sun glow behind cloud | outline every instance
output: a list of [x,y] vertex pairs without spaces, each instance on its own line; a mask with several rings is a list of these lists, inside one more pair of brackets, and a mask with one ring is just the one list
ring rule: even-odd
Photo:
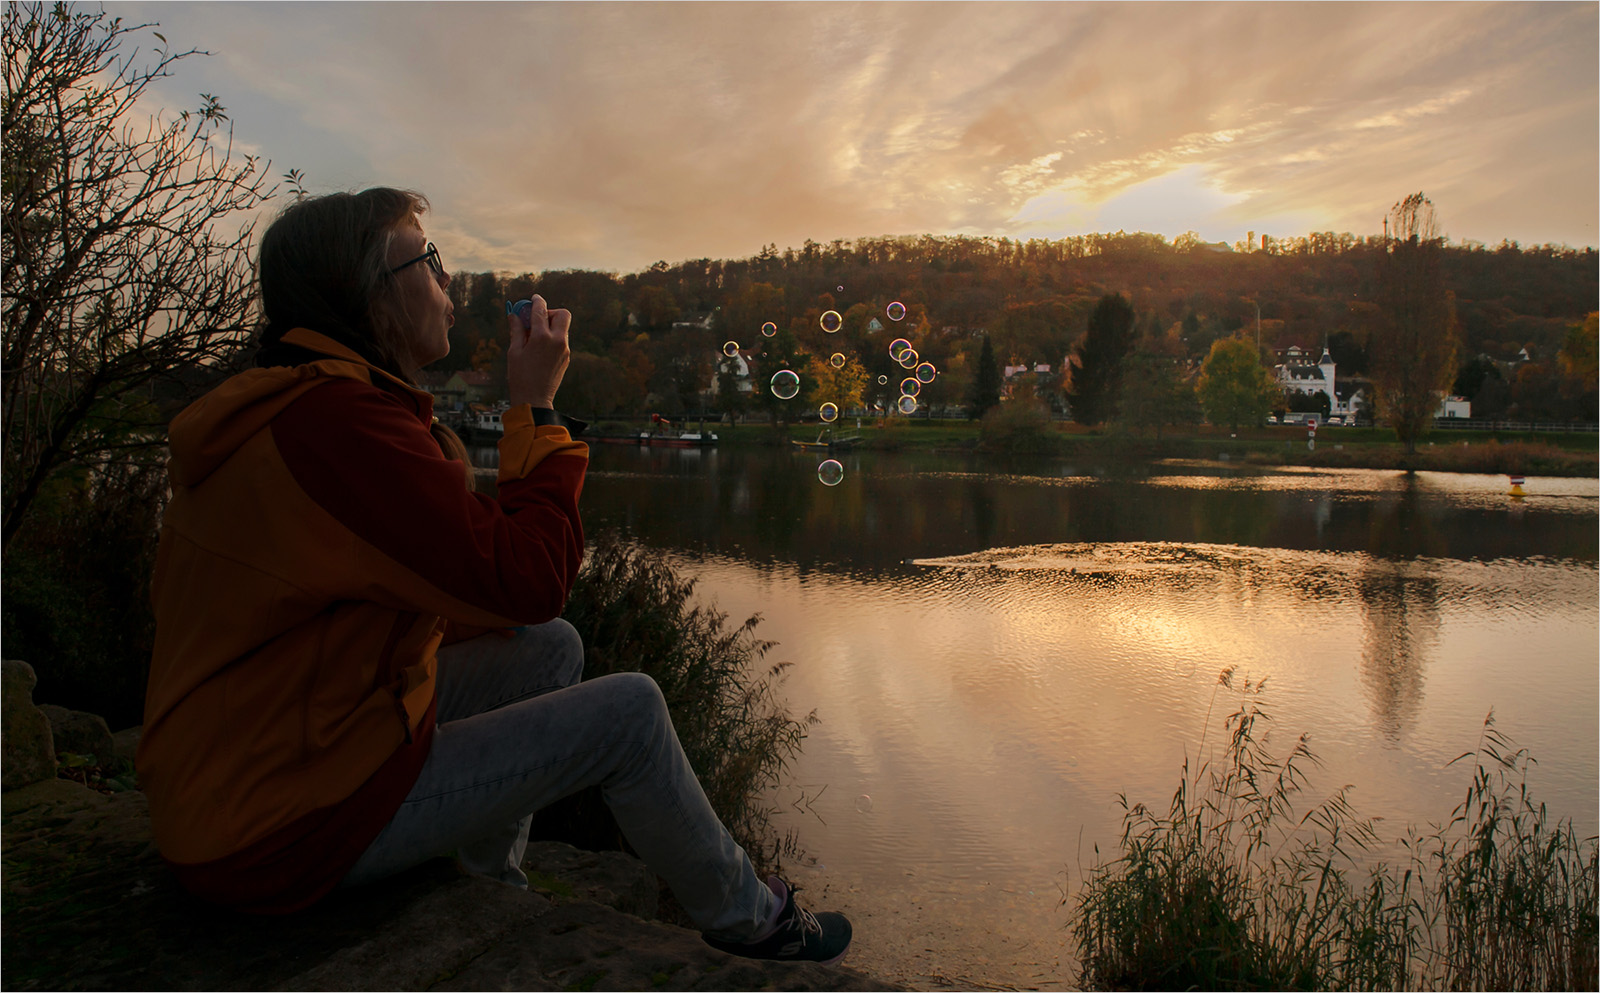
[[1232,242],[1244,238],[1248,230],[1287,236],[1322,229],[1328,219],[1309,210],[1292,214],[1247,214],[1239,208],[1250,201],[1246,194],[1225,192],[1208,180],[1203,166],[1189,164],[1157,177],[1130,185],[1100,201],[1083,185],[1073,180],[1030,198],[1007,222],[1015,237],[1057,238],[1085,232],[1141,231],[1162,234],[1171,239],[1193,230],[1204,240]]
[[392,183],[427,193],[441,249],[465,267],[505,269],[587,266],[634,270],[660,259],[750,255],[763,244],[925,232],[1047,237],[1123,229],[1233,241],[1249,230],[1283,236],[1330,229],[1372,234],[1390,203],[1420,188],[1435,200],[1451,237],[1595,244],[1600,170],[1596,4],[1074,4],[997,2],[922,4],[121,4],[111,14],[160,22],[167,37],[218,53],[184,65],[165,93],[216,92],[231,109],[239,138],[270,153],[275,169],[302,168],[314,190]]

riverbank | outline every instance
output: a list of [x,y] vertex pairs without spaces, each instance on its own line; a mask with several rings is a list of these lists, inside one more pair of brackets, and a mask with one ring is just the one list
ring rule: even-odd
[[[1437,430],[1410,455],[1386,428],[1338,427],[1319,429],[1312,447],[1303,426],[1269,426],[1232,431],[1210,426],[1188,426],[1141,434],[1056,422],[1040,440],[1036,456],[1130,462],[1194,459],[1264,466],[1405,470],[1600,478],[1600,434],[1581,432],[1502,432]],[[838,422],[834,433],[840,437],[857,436],[856,450],[888,451],[985,452],[977,422],[909,419]],[[715,426],[721,444],[732,446],[782,446],[790,440],[811,441],[817,439],[821,424],[791,424],[785,430],[763,422]]]

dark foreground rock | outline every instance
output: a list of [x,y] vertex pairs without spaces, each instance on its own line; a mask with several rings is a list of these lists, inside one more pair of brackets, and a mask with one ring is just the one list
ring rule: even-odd
[[46,717],[50,725],[54,751],[57,757],[70,754],[90,757],[98,764],[110,764],[116,757],[115,739],[105,720],[97,715],[44,703],[38,708]]
[[34,671],[26,662],[5,659],[0,665],[0,708],[4,709],[0,722],[0,762],[4,763],[0,775],[0,783],[6,791],[55,777],[56,759],[49,720],[32,702],[32,691],[37,681]]
[[558,846],[531,847],[529,869],[536,893],[460,873],[450,861],[437,860],[386,882],[334,895],[310,911],[278,919],[231,914],[192,900],[176,883],[151,844],[146,799],[137,791],[105,794],[66,780],[48,779],[3,795],[3,929],[5,946],[0,983],[6,989],[381,989],[592,990],[716,989],[867,990],[893,987],[847,968],[753,962],[713,951],[692,931],[642,919],[587,898],[646,910],[647,871],[624,855],[595,856]]

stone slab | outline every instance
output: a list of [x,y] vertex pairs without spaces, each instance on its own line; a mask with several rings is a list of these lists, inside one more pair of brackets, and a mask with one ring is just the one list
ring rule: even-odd
[[[695,932],[654,922],[573,896],[552,899],[487,879],[464,876],[450,860],[436,860],[380,883],[334,894],[308,911],[278,918],[233,914],[196,901],[180,888],[151,842],[147,800],[138,790],[106,795],[67,780],[52,779],[4,794],[0,844],[0,930],[6,935],[0,986],[8,990],[144,989],[531,989],[892,989],[891,985],[846,968],[755,962],[713,951]],[[573,875],[573,893],[586,884],[582,875]]]

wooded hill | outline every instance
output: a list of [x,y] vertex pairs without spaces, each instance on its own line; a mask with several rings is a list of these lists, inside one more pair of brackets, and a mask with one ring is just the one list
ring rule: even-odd
[[[983,334],[989,335],[1001,364],[1046,363],[1058,371],[1100,296],[1119,292],[1133,303],[1141,337],[1167,353],[1202,359],[1215,339],[1241,331],[1253,339],[1258,317],[1265,361],[1273,348],[1330,346],[1342,377],[1366,372],[1365,347],[1374,328],[1375,269],[1384,241],[1328,232],[1230,247],[1206,244],[1190,233],[1169,244],[1161,235],[1119,233],[1052,240],[925,236],[867,238],[779,250],[770,245],[753,257],[733,260],[697,259],[626,275],[581,270],[453,275],[449,293],[457,305],[451,355],[432,368],[503,370],[504,302],[540,292],[552,306],[572,310],[574,362],[562,391],[563,407],[592,415],[653,409],[666,413],[700,409],[726,340],[757,352],[755,374],[839,352],[894,384],[903,374],[887,358],[888,340],[904,336],[942,372],[926,402],[961,402]],[[1464,384],[1472,394],[1499,375],[1483,415],[1594,420],[1593,399],[1584,412],[1571,386],[1561,391],[1558,354],[1600,298],[1600,265],[1594,248],[1446,245],[1442,258],[1462,337],[1461,364],[1486,356]],[[817,319],[830,308],[845,318],[838,334],[823,334]],[[904,321],[888,321],[884,308],[894,300],[906,304]],[[768,320],[786,332],[767,339],[758,330]]]

